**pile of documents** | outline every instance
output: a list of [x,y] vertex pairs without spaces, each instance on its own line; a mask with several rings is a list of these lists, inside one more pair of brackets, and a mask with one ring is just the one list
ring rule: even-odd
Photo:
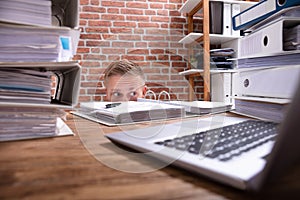
[[8,68],[0,68],[0,102],[6,102],[6,101],[18,103],[34,103],[49,104],[51,99],[51,82],[52,84],[51,75],[52,75],[50,71],[42,71],[30,69]]
[[262,1],[251,7],[233,18],[235,30],[243,30],[250,33],[239,40],[239,53],[236,67],[240,69],[239,73],[234,75],[235,99],[235,111],[242,114],[274,121],[281,122],[287,107],[295,91],[297,83],[300,78],[300,53],[299,49],[300,33],[300,1],[287,0],[283,3],[277,0],[269,0],[267,1]]
[[0,6],[0,62],[13,62],[17,61],[28,62],[37,62],[70,61],[75,54],[80,36],[80,32],[79,28],[62,26],[52,26],[51,23],[52,19],[51,12],[51,1],[47,0],[30,0],[26,1],[16,0],[11,1],[1,1]]
[[50,26],[51,24],[51,0],[25,0],[27,1],[21,0],[9,0],[7,1],[1,1],[0,6],[0,21],[7,21],[13,23],[19,23],[33,25],[37,25]]
[[[66,135],[73,135],[73,133],[62,120],[65,116],[65,109],[71,109],[76,105],[79,92],[80,78],[81,69],[78,63],[70,60],[76,52],[80,31],[72,27],[58,27],[52,26],[51,0],[29,0],[27,1],[15,0],[9,1],[1,1],[0,6],[0,117],[0,141],[4,141]],[[72,1],[61,1],[65,4]]]
[[233,68],[233,62],[234,61],[230,60],[235,52],[234,53],[234,49],[230,48],[224,48],[220,49],[211,49],[210,52],[211,63],[211,67],[214,67],[220,69],[229,69]]
[[184,107],[177,105],[163,104],[165,103],[160,104],[155,102],[145,102],[130,101],[126,102],[121,102],[117,103],[109,102],[88,102],[80,104],[80,109],[72,114],[74,114],[106,125],[119,125],[147,121],[159,120],[173,118],[177,118],[184,117],[185,115]]
[[[21,139],[39,138],[44,137],[49,137],[59,135],[61,132],[57,128],[58,121],[58,117],[64,117],[64,112],[58,109],[53,108],[41,107],[30,107],[22,106],[18,104],[10,104],[12,105],[1,106],[0,121],[0,141],[5,141]],[[66,132],[62,134],[67,134]]]

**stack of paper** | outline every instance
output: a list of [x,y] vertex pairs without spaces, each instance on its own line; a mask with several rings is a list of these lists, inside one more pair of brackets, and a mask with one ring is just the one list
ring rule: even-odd
[[[107,125],[113,125],[133,123],[137,122],[157,120],[173,118],[184,117],[185,115],[184,108],[178,105],[160,104],[153,102],[142,102],[131,101],[127,102],[121,102],[117,104],[109,102],[88,102],[80,104],[80,109],[76,112],[72,113]],[[109,106],[111,105],[117,105],[115,106]]]
[[224,102],[201,101],[161,101],[143,98],[138,98],[138,101],[141,102],[150,102],[160,104],[166,104],[182,106],[184,107],[186,113],[189,114],[198,114],[196,115],[215,113],[224,112],[228,111],[232,109],[232,105],[224,103]]
[[49,71],[39,71],[39,69],[35,70],[31,69],[9,68],[0,68],[0,102],[4,102],[6,101],[10,102],[29,103],[36,103],[49,104],[51,100],[51,77],[52,73]]
[[210,51],[211,63],[211,67],[214,67],[220,69],[229,69],[233,68],[233,62],[234,61],[230,60],[235,52],[234,53],[234,49],[230,48],[224,48],[220,49],[211,49]]
[[235,99],[235,112],[253,117],[280,123],[284,119],[285,113],[290,102],[290,100],[286,99],[267,98],[251,97],[239,97]]
[[50,26],[51,24],[51,0],[25,0],[27,1],[21,0],[9,0],[7,1],[1,1],[0,6],[0,21],[5,21],[14,23],[18,23],[34,25],[41,25]]
[[[80,67],[77,63],[71,62],[72,58],[76,53],[80,32],[77,28],[78,16],[78,1],[30,0],[10,0],[8,1],[0,1],[0,114],[0,141],[56,136],[73,133],[61,119],[65,113],[64,109],[71,109],[76,105],[79,91],[80,79]],[[64,19],[62,27],[52,26],[52,14],[59,15],[51,11],[53,7],[59,9]],[[68,11],[74,11],[71,15]]]
[[57,129],[58,117],[62,117],[64,114],[64,112],[58,109],[38,107],[39,106],[33,107],[29,107],[19,106],[15,104],[10,106],[3,106],[0,104],[1,111],[0,116],[0,141],[4,141],[24,139],[46,137],[54,136],[58,134],[59,130]]
[[40,27],[26,26],[11,24],[0,23],[0,61],[4,62],[15,61],[29,61],[33,62],[42,61],[68,61],[75,55],[80,32],[79,30],[67,28],[68,27]]

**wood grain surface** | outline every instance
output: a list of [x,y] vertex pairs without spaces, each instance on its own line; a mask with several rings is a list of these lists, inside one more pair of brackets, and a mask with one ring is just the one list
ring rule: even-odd
[[[146,123],[132,126],[116,127],[107,127],[69,114],[67,123],[76,134],[72,136],[17,141],[0,143],[0,199],[125,199],[230,199],[299,199],[300,194],[300,167],[295,167],[282,177],[270,183],[260,193],[255,194],[237,190],[183,170],[172,166],[168,166],[155,169],[160,164],[157,160],[149,158],[141,159],[134,153],[116,146],[104,137],[104,135],[115,131],[150,126]],[[137,170],[140,173],[132,173]]]

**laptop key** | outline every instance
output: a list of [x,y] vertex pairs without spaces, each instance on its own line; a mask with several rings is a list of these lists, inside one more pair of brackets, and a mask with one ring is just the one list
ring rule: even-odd
[[175,148],[182,151],[186,151],[193,154],[206,156],[210,158],[215,158],[224,161],[230,160],[232,158],[250,150],[264,143],[275,139],[277,131],[276,128],[278,124],[270,122],[259,121],[255,120],[249,120],[240,123],[219,128],[213,130],[205,131],[186,136],[178,137],[171,139],[160,141],[155,142],[155,144],[162,145],[171,148]]

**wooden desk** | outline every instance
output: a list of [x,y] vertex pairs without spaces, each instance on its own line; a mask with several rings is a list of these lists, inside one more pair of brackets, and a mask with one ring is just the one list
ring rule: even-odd
[[[101,161],[97,160],[97,156],[101,155],[101,159],[106,159],[115,164],[121,164],[132,168],[145,165],[142,161],[134,160],[129,154],[117,152],[109,146],[114,145],[104,137],[101,133],[109,133],[117,130],[117,127],[107,127],[73,116],[69,116],[68,123],[77,135],[71,136],[23,141],[7,142],[0,143],[0,199],[121,199],[240,199],[290,199],[300,195],[300,167],[289,171],[289,173],[266,187],[260,194],[254,194],[246,193],[211,181],[203,177],[196,176],[180,169],[169,166],[155,171],[144,173],[128,173],[117,170],[107,166]],[[146,123],[138,126],[146,126]]]

